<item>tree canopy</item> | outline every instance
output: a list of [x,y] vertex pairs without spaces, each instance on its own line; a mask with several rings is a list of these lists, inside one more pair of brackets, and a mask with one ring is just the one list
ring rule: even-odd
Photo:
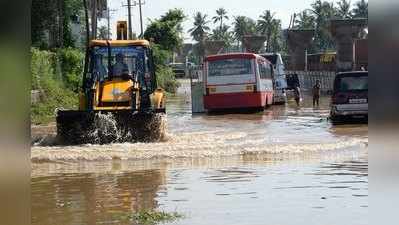
[[150,25],[147,28],[144,33],[144,39],[150,40],[159,45],[161,49],[172,51],[177,49],[181,46],[183,41],[182,36],[182,23],[185,19],[185,15],[181,9],[171,9],[164,15],[159,19],[151,21]]

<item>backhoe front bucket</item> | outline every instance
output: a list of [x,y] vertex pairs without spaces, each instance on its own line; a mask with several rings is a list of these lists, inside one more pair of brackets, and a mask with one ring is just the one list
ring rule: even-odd
[[162,141],[165,135],[166,122],[165,121],[165,113],[153,111],[143,112],[134,112],[130,110],[119,110],[117,111],[58,111],[57,119],[57,140],[59,144],[68,145],[91,144],[104,144],[130,142],[153,142]]

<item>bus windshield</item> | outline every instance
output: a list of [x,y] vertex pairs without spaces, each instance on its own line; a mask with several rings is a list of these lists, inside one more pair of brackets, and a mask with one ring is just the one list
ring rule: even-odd
[[208,64],[208,76],[210,77],[227,76],[248,75],[253,74],[252,64],[251,63],[251,59],[223,59],[225,60],[210,61]]

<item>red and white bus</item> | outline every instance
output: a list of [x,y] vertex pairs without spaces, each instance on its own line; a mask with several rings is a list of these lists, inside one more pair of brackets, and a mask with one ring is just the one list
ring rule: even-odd
[[206,110],[211,111],[215,110],[238,109],[263,109],[267,106],[273,104],[273,65],[266,59],[256,54],[248,53],[233,53],[229,54],[214,55],[206,57],[204,63],[204,83],[205,87],[204,100],[204,106]]

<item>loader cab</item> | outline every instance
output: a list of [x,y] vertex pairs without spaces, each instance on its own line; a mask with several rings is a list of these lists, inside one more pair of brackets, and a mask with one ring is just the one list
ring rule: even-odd
[[89,71],[90,76],[87,77],[87,82],[98,81],[108,81],[120,78],[125,80],[130,79],[140,83],[140,87],[144,90],[151,92],[156,88],[155,68],[152,59],[152,51],[149,47],[148,41],[142,40],[136,40],[134,41],[92,41],[91,45]]
[[104,40],[93,40],[90,44],[90,48],[88,60],[88,72],[84,78],[85,88],[87,92],[95,92],[86,94],[88,100],[87,108],[98,109],[106,109],[106,107],[111,107],[118,109],[121,107],[138,109],[140,107],[149,107],[151,103],[149,97],[157,88],[156,83],[155,68],[152,55],[152,51],[149,46],[149,42],[145,40],[116,40],[112,41]]

